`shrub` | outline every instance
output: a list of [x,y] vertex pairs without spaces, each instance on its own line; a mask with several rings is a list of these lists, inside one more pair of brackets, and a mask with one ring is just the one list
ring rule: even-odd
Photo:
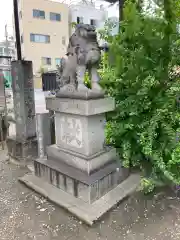
[[180,144],[177,140],[177,134],[180,133],[180,125],[179,121],[180,115],[180,111],[177,105],[177,100],[180,90],[180,79],[177,74],[173,74],[173,67],[179,63],[180,54],[178,57],[179,42],[178,37],[175,31],[174,19],[171,0],[166,1],[163,18],[151,18],[143,15],[138,9],[135,2],[127,0],[124,10],[124,20],[121,24],[120,33],[115,37],[110,39],[111,48],[109,53],[114,55],[115,66],[109,65],[103,73],[101,85],[106,89],[107,93],[115,98],[116,102],[116,110],[109,118],[107,125],[107,141],[116,147],[125,167],[137,167],[141,169],[143,174],[146,178],[142,182],[146,189],[152,190],[155,185],[159,182],[180,184]]

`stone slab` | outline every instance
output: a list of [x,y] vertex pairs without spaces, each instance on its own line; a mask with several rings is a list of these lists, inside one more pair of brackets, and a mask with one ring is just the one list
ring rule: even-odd
[[89,204],[80,199],[76,198],[73,196],[55,187],[32,174],[28,174],[18,179],[28,187],[32,189],[36,192],[40,194],[52,202],[65,209],[87,224],[91,226],[98,220],[107,212],[110,210],[126,197],[133,193],[139,185],[140,181],[140,176],[137,174],[132,174],[124,181],[115,188],[110,191],[103,197],[96,201],[92,204]]
[[95,154],[104,150],[105,136],[104,126],[105,120],[105,114],[100,114],[91,116],[71,115],[73,114],[64,113],[60,113],[56,112],[55,115],[55,125],[56,139],[56,143],[59,147],[73,151],[88,156]]
[[91,155],[91,158],[85,158],[87,157],[82,155],[80,156],[76,155],[76,153],[75,152],[67,151],[63,151],[63,149],[58,147],[56,146],[58,145],[52,145],[48,147],[47,148],[47,158],[53,159],[57,161],[63,162],[69,165],[82,171],[87,173],[89,175],[103,167],[108,164],[112,162],[115,162],[117,159],[116,149],[111,149],[108,151],[101,152],[101,154],[95,155]]
[[80,115],[86,116],[95,115],[112,111],[115,109],[115,100],[112,98],[106,98],[90,100],[83,100],[75,99],[63,98],[51,97],[47,97],[46,100],[46,107],[49,111],[50,110],[57,112],[67,113],[71,114]]
[[59,172],[60,173],[69,177],[77,180],[85,184],[89,184],[88,185],[92,184],[96,181],[101,179],[111,173],[115,171],[119,171],[119,170],[121,167],[120,163],[115,162],[105,166],[105,167],[96,172],[91,174],[92,175],[87,175],[86,173],[79,170],[62,162],[58,162],[52,159],[48,159],[48,161],[46,157],[42,158],[40,158],[35,160],[34,163],[46,166],[51,169]]
[[32,161],[32,158],[36,158],[38,155],[37,143],[37,139],[36,138],[32,138],[25,141],[19,140],[21,139],[16,138],[16,136],[10,136],[8,137],[7,138],[7,143],[8,153],[10,157],[18,161],[20,161],[24,162],[24,163],[28,161]]
[[117,186],[120,182],[124,181],[129,175],[129,170],[121,167],[117,168],[118,164],[110,164],[91,175],[88,175],[74,168],[62,164],[58,165],[51,160],[49,165],[49,161],[44,159],[39,161],[35,160],[34,165],[35,175],[41,178],[45,181],[69,193],[74,196],[83,200],[86,202],[91,203],[95,201],[101,197],[113,188]]
[[13,95],[14,109],[16,125],[16,135],[18,138],[27,139],[30,137],[35,137],[36,135],[35,109],[34,90],[33,72],[32,69],[32,61],[12,61],[12,65],[11,69],[12,73],[12,85]]
[[76,87],[70,84],[68,84],[63,87],[56,93],[56,97],[63,98],[80,99],[87,100],[91,99],[95,99],[104,98],[105,94],[103,91],[94,90],[88,89],[89,88],[79,91],[75,88]]
[[[53,144],[52,146],[51,144],[52,148],[55,147],[59,149],[59,150],[64,152],[68,154],[71,154],[79,158],[82,158],[88,161],[101,155],[102,154],[103,154],[107,151],[109,151],[113,148],[108,146],[106,147],[102,150],[102,151],[89,156],[73,151],[69,150],[70,149],[65,149],[56,145],[57,144]],[[51,146],[47,147],[48,148]]]

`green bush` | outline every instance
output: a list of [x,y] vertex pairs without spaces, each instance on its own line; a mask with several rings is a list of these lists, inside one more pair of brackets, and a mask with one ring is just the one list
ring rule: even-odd
[[179,50],[179,41],[175,30],[176,28],[173,20],[174,16],[172,10],[173,6],[170,0],[167,0],[164,10],[165,13],[163,18],[155,18],[145,17],[138,9],[134,1],[127,0],[124,11],[124,20],[121,24],[120,33],[115,37],[110,39],[111,48],[109,53],[114,55],[115,66],[108,65],[102,75],[101,85],[106,89],[107,93],[115,98],[116,102],[116,110],[109,118],[107,125],[107,142],[116,147],[125,167],[137,167],[141,169],[143,174],[146,178],[141,183],[147,191],[151,191],[158,182],[180,184],[180,144],[177,140],[177,134],[180,133],[180,110],[177,106],[177,98],[180,92],[180,79],[177,75],[173,74],[173,67],[178,64],[180,59]]
[[89,88],[91,88],[91,83],[88,72],[86,72],[84,78],[84,84]]

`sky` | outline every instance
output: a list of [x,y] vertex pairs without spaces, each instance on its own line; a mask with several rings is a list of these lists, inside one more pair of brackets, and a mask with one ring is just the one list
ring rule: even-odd
[[1,1],[0,14],[0,40],[2,40],[4,38],[5,34],[5,26],[7,23],[8,29],[8,31],[12,33],[12,20],[13,4],[13,0],[0,0]]
[[[5,26],[7,23],[7,29],[9,34],[11,35],[13,31],[12,24],[12,20],[13,4],[13,0],[0,0],[1,4],[0,11],[0,41],[4,39],[5,35]],[[118,14],[116,6],[112,6],[114,7],[107,8],[109,17],[114,16],[118,16]],[[108,4],[104,2],[101,2],[99,1],[98,5],[102,4],[107,7],[108,7]],[[72,2],[75,3],[75,1]]]

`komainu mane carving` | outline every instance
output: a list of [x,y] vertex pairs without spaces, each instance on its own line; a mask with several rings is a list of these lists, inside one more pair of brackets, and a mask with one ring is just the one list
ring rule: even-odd
[[[61,65],[58,70],[58,80],[59,90],[55,96],[60,97],[67,96],[67,92],[71,92],[71,96],[75,97],[86,98],[91,98],[102,97],[104,94],[99,84],[100,76],[99,78],[98,70],[101,54],[99,46],[97,40],[97,35],[93,26],[86,24],[78,24],[75,31],[70,38],[68,47],[67,52],[67,57],[63,59]],[[84,77],[87,70],[90,76],[91,84],[91,89],[88,89],[84,84]]]

